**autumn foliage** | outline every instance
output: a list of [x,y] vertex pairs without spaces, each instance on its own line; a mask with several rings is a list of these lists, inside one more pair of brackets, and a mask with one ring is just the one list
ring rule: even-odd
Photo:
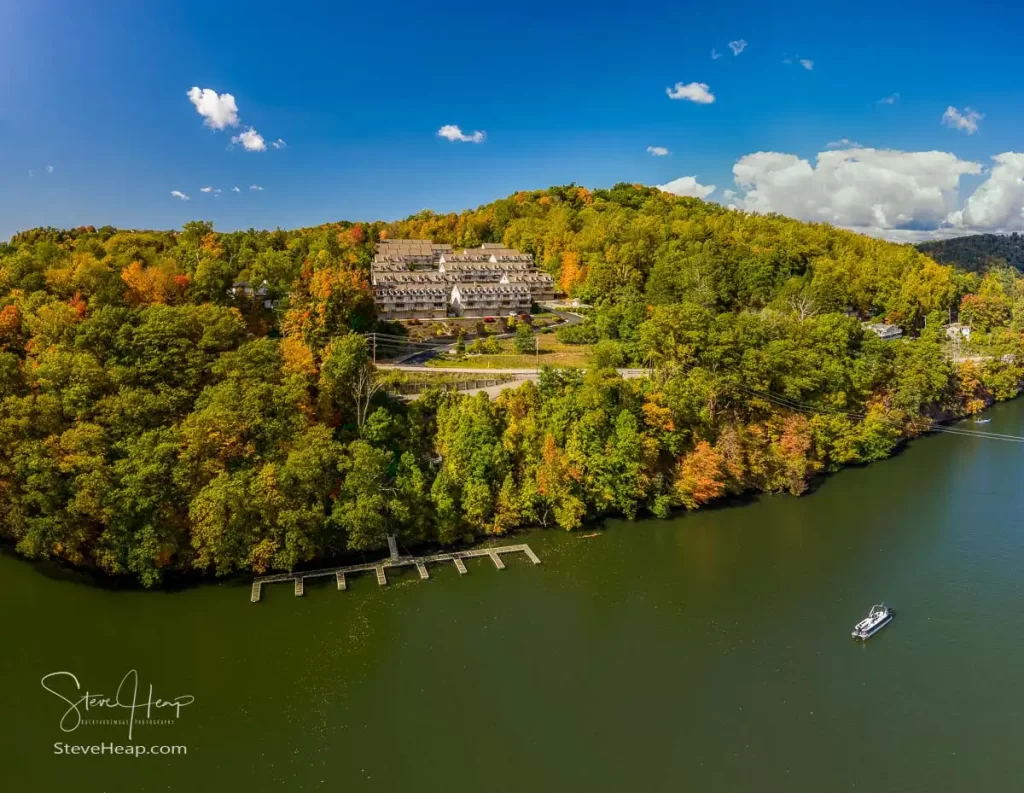
[[133,261],[120,275],[126,287],[125,300],[129,305],[138,306],[153,304],[164,304],[179,301],[185,294],[190,283],[189,275],[175,274],[165,267],[145,267],[141,261]]
[[691,510],[723,496],[725,492],[724,458],[721,453],[705,440],[701,440],[692,451],[680,459],[674,481],[674,488],[680,503]]
[[[634,184],[591,190],[573,184],[517,193],[463,213],[424,211],[397,222],[337,222],[296,230],[217,232],[209,222],[194,221],[175,232],[40,228],[21,232],[0,250],[0,536],[25,557],[52,557],[155,585],[172,569],[212,572],[290,570],[349,553],[382,553],[391,533],[405,546],[462,542],[536,525],[572,530],[610,515],[631,518],[697,509],[742,492],[803,493],[818,474],[884,458],[936,421],[967,414],[1018,393],[1024,380],[1024,277],[1004,266],[967,274],[937,264],[912,248],[778,216],[748,214]],[[369,331],[405,332],[376,318],[368,271],[377,240],[412,238],[468,247],[494,242],[526,252],[581,304],[578,320],[557,330],[559,342],[578,345],[592,364],[584,370],[550,368],[495,398],[428,391],[414,401],[397,398],[393,372],[376,366]],[[886,343],[861,324],[868,320],[897,322],[905,340]],[[958,312],[973,334],[953,346],[943,327]]]

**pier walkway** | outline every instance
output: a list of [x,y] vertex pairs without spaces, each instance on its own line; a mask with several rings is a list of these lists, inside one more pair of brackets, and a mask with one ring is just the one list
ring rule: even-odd
[[251,590],[251,602],[256,603],[261,599],[262,587],[267,584],[286,582],[293,582],[295,596],[304,595],[304,579],[333,576],[336,580],[338,591],[347,589],[346,576],[351,573],[375,572],[379,586],[387,585],[385,569],[415,566],[421,580],[429,579],[427,565],[440,562],[453,562],[460,574],[469,573],[463,561],[470,558],[489,557],[499,571],[506,568],[501,558],[502,554],[523,553],[536,566],[542,562],[527,544],[522,544],[457,551],[421,556],[398,556],[396,547],[392,541],[389,545],[390,557],[381,561],[302,572],[274,574],[254,578]]

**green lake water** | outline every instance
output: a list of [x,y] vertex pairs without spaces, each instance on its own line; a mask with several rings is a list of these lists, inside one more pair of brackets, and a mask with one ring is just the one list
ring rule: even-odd
[[[348,592],[337,592],[332,579],[308,582],[302,599],[286,584],[269,586],[254,606],[245,581],[172,592],[113,591],[96,588],[66,573],[0,554],[0,789],[23,792],[274,791],[745,791],[1010,791],[1023,789],[1024,663],[1024,445],[945,435],[919,440],[894,459],[831,476],[804,498],[780,496],[664,520],[609,521],[598,538],[552,531],[523,534],[544,565],[509,556],[504,572],[485,559],[468,561],[469,575],[435,565],[424,583],[411,570],[379,588],[372,575],[350,578]],[[86,689],[111,694],[129,668],[159,697],[194,696],[175,724],[135,727],[133,743],[186,745],[186,757],[55,756],[53,743],[127,743],[126,727],[86,725],[67,735],[57,727],[66,705],[39,685],[44,674],[73,671]],[[882,599],[897,609],[896,621],[866,644],[851,640],[851,627]],[[994,408],[988,431],[1024,434],[1024,400]]]

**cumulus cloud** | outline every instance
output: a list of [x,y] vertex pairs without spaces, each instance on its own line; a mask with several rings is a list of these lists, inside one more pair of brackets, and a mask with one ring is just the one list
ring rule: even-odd
[[241,144],[246,151],[258,152],[265,151],[267,147],[264,139],[254,128],[250,127],[245,131],[238,135],[231,138],[232,144]]
[[452,142],[465,142],[477,144],[482,143],[486,138],[486,133],[482,131],[474,131],[470,134],[464,134],[458,125],[444,125],[438,130],[437,135]]
[[54,166],[52,165],[47,165],[46,168],[46,173],[51,175],[54,171]]
[[238,193],[240,192],[240,188],[238,186],[234,186],[232,189],[233,192]]
[[724,56],[723,55],[723,54],[717,52],[716,48],[713,48],[711,52],[711,56],[712,60],[716,60]]
[[169,193],[173,196],[183,201],[186,201],[190,200],[188,195],[178,190],[173,190]]
[[739,56],[742,52],[748,45],[746,41],[741,39],[742,40],[731,41],[728,45],[732,51],[734,56]]
[[860,144],[845,137],[838,140],[828,142],[826,145],[828,149],[859,148],[863,148]]
[[264,188],[259,185],[253,184],[249,186],[249,190],[252,191],[263,191]]
[[813,70],[814,66],[814,62],[809,59],[800,59],[799,63],[804,69],[809,70]]
[[962,212],[954,213],[951,219],[954,226],[978,230],[999,231],[1024,230],[1024,153],[1006,152],[992,157],[995,163],[986,179],[966,201]]
[[274,141],[270,144],[276,149],[281,149],[287,147],[287,143],[283,139],[279,138]]
[[657,188],[665,192],[671,193],[678,196],[691,197],[704,199],[716,189],[716,185],[701,185],[694,176],[684,176],[663,185],[658,185]]
[[898,101],[900,97],[900,93],[893,93],[881,99],[877,100],[877,104],[882,105],[894,105]]
[[942,117],[942,123],[948,127],[965,131],[969,136],[978,130],[980,121],[984,118],[983,114],[966,107],[962,113],[952,106],[948,106]]
[[666,156],[669,154],[669,150],[665,147],[659,146],[648,146],[646,150],[649,153],[654,156]]
[[677,100],[682,99],[692,101],[699,104],[709,104],[715,102],[715,96],[710,92],[708,84],[693,82],[686,84],[678,81],[673,88],[666,88],[666,93],[670,99]]
[[950,223],[950,216],[955,207],[961,176],[981,174],[980,163],[961,160],[951,153],[937,151],[911,152],[865,148],[849,148],[819,153],[815,164],[790,153],[759,152],[743,156],[733,167],[735,182],[745,193],[735,201],[740,209],[764,213],[775,212],[808,221],[829,223],[881,236],[894,236],[893,231],[921,232],[933,231]]
[[200,191],[204,193],[209,193],[213,191],[213,188],[210,186],[204,186],[200,188]]
[[213,129],[221,130],[229,126],[235,126],[239,123],[238,110],[233,94],[219,94],[211,88],[202,89],[194,86],[188,91],[187,95],[199,114],[204,118],[204,123]]

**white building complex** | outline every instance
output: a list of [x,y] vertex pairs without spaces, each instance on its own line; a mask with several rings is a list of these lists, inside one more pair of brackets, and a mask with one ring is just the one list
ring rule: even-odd
[[427,240],[386,240],[377,244],[375,257],[370,269],[378,316],[386,320],[442,318],[450,314],[467,317],[481,317],[528,313],[533,303],[554,299],[554,281],[550,275],[537,269],[532,256],[496,243],[485,243],[479,248],[455,252],[450,245],[437,244]]

